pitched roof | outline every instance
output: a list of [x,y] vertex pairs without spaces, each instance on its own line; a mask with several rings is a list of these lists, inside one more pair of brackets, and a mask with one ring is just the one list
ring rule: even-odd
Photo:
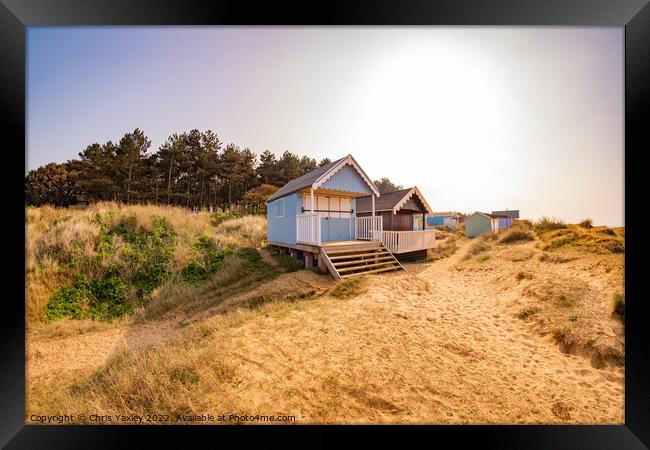
[[514,218],[519,218],[519,214],[520,214],[519,210],[503,210],[499,211],[492,211],[492,214],[503,215],[505,215]]
[[453,217],[457,217],[461,216],[457,213],[453,212],[433,212],[429,215],[432,216],[438,216]]
[[477,211],[470,215],[470,217],[475,214],[480,214],[489,218],[511,218],[510,216],[497,214],[486,213],[484,212]]
[[378,193],[377,188],[358,165],[350,154],[344,157],[329,163],[295,179],[290,181],[268,198],[265,202],[269,202],[306,188],[314,186],[323,178],[327,176],[329,172],[335,172],[346,163],[349,163],[356,168],[369,185],[372,190]]
[[[431,213],[431,209],[423,196],[416,186],[414,187],[397,191],[382,194],[381,197],[376,198],[375,203],[375,211],[393,210],[394,212],[400,209],[404,203],[414,195],[418,197],[429,215]],[[357,208],[357,212],[371,212],[372,208],[372,201],[370,196],[358,198],[356,204]]]

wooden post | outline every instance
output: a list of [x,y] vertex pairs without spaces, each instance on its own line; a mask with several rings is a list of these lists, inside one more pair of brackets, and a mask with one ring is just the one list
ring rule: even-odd
[[310,190],[310,210],[312,214],[314,211],[314,190],[312,187]]
[[292,258],[297,259],[298,259],[297,254],[297,250],[290,247],[289,252]]
[[326,272],[327,270],[327,268],[321,256],[319,254],[317,257],[318,267],[320,270]]
[[304,254],[305,268],[307,269],[311,269],[313,266],[313,254],[310,252],[305,252]]

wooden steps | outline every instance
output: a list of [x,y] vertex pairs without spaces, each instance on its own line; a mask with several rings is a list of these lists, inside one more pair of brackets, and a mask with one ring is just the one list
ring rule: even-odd
[[371,245],[367,245],[357,247],[351,246],[344,248],[340,246],[322,247],[320,252],[321,258],[332,275],[337,280],[367,274],[379,273],[398,270],[404,270],[404,268],[391,252],[386,249],[381,243],[377,242]]

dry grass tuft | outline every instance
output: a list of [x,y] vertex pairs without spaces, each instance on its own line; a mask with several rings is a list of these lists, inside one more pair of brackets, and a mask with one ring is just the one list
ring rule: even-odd
[[336,285],[329,293],[330,296],[338,299],[345,299],[355,297],[368,291],[368,282],[367,277],[362,276],[358,276],[342,280],[336,284]]
[[448,234],[446,238],[442,241],[436,239],[436,246],[432,249],[427,250],[427,260],[434,261],[446,258],[454,254],[458,248],[456,235]]
[[485,235],[482,235],[469,245],[467,249],[463,258],[464,260],[468,260],[475,256],[476,256],[483,252],[489,251],[491,248],[490,244],[485,241],[489,238]]
[[534,235],[531,232],[519,229],[514,228],[505,232],[501,238],[499,239],[499,243],[503,244],[507,244],[516,242],[520,242],[531,241],[535,239]]

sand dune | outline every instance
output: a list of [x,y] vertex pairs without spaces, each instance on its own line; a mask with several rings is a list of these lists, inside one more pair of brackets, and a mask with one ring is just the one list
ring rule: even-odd
[[[344,300],[321,294],[333,284],[328,278],[305,272],[284,274],[257,290],[257,294],[286,298],[297,292],[317,297],[292,303],[290,308],[278,303],[264,306],[240,316],[235,326],[218,326],[228,320],[228,314],[214,310],[191,322],[215,332],[191,350],[198,355],[217,355],[228,368],[228,379],[217,384],[200,385],[186,395],[196,412],[245,411],[294,414],[298,423],[584,423],[624,423],[624,368],[614,362],[596,363],[586,354],[564,352],[539,323],[515,318],[518,309],[539,300],[526,293],[541,289],[539,284],[560,274],[583,288],[581,313],[587,330],[603,337],[599,343],[622,351],[622,329],[602,312],[610,291],[621,287],[622,267],[607,270],[600,259],[590,256],[560,264],[541,264],[537,258],[539,252],[532,243],[494,249],[489,260],[481,263],[463,260],[463,247],[453,256],[429,264],[406,264],[407,272],[367,277],[365,292]],[[93,332],[29,346],[28,373],[34,386],[73,370],[81,371],[104,364],[119,346],[139,344],[174,347],[176,334],[185,331],[173,322],[154,322]],[[519,271],[530,271],[532,278],[515,279]],[[260,297],[253,293],[239,301]]]

